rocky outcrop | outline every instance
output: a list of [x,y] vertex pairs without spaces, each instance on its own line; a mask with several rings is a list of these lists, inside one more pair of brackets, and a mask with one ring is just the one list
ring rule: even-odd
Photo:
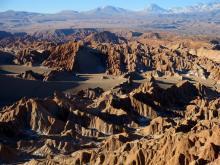
[[[140,39],[132,38],[134,39],[126,40],[125,38],[119,37],[114,33],[106,31],[102,32],[93,31],[85,32],[79,30],[79,34],[74,31],[75,38],[69,42],[64,42],[55,43],[51,41],[43,40],[41,41],[27,35],[24,37],[10,37],[6,40],[1,40],[0,44],[2,51],[11,53],[17,55],[18,64],[42,64],[46,66],[67,69],[65,70],[83,73],[102,73],[106,71],[108,74],[115,75],[122,75],[128,72],[137,72],[141,73],[146,72],[152,72],[153,75],[158,77],[165,76],[183,75],[205,79],[211,79],[218,82],[219,76],[219,50],[211,50],[212,44],[199,40],[193,41],[189,39],[182,39],[166,34],[150,33]],[[84,37],[79,41],[77,39],[77,34],[80,35],[82,32]],[[67,39],[69,35],[71,39],[72,31],[71,34],[61,36]],[[178,40],[176,45],[173,45],[176,38]],[[85,58],[92,62],[90,63],[86,62]],[[61,33],[69,33],[64,31]]]
[[18,75],[17,76],[17,77],[28,80],[43,80],[44,76],[38,73],[36,73],[31,70],[29,70],[25,71],[25,72]]
[[[220,156],[220,126],[220,96],[219,91],[196,82],[183,80],[188,77],[196,77],[200,80],[212,79],[215,88],[220,78],[219,63],[204,57],[199,57],[191,52],[187,48],[190,44],[184,43],[173,46],[166,45],[161,41],[156,44],[157,40],[162,40],[165,36],[157,34],[146,34],[137,39],[131,38],[125,42],[120,42],[118,37],[110,33],[94,33],[85,39],[86,43],[79,41],[53,44],[47,41],[36,41],[32,37],[22,38],[5,38],[0,41],[1,48],[9,52],[17,50],[13,53],[21,52],[19,58],[23,64],[29,63],[34,64],[41,63],[54,69],[41,75],[29,70],[19,76],[24,79],[50,81],[64,81],[81,80],[73,73],[102,73],[106,70],[108,74],[121,76],[125,81],[106,91],[100,88],[82,90],[75,94],[71,94],[69,90],[65,93],[55,92],[53,96],[46,98],[24,98],[11,105],[0,109],[0,164],[16,164],[20,163],[33,164],[159,164],[219,164]],[[160,78],[154,79],[162,76],[168,82],[171,76],[179,83],[168,85],[164,87]],[[101,80],[114,82],[114,76],[103,76]],[[48,51],[48,58],[42,57],[44,51]],[[149,43],[142,41],[154,38]],[[64,30],[60,35],[69,32]]]
[[[15,162],[23,160],[24,157],[35,158],[28,163],[46,163],[46,161],[54,162],[58,161],[64,163],[70,162],[75,164],[79,163],[110,164],[120,164],[124,162],[131,163],[146,164],[165,164],[168,162],[176,164],[203,163],[218,161],[220,141],[217,140],[220,135],[219,124],[219,110],[220,106],[219,93],[213,92],[211,95],[209,89],[199,84],[192,84],[187,81],[183,81],[167,89],[163,89],[158,86],[155,79],[152,76],[149,81],[137,87],[133,86],[130,91],[123,93],[119,91],[114,92],[110,91],[105,92],[99,88],[81,91],[75,95],[63,94],[56,91],[52,98],[40,99],[28,99],[24,98],[11,106],[5,107],[0,111],[0,138],[2,145],[0,152],[0,158],[10,144],[11,149],[9,149],[11,153],[16,148],[17,152],[13,153]],[[4,163],[9,161],[6,156],[0,160]],[[23,153],[18,157],[17,153]],[[158,159],[163,156],[165,159]]]
[[28,80],[32,80],[47,81],[71,81],[79,79],[74,73],[67,71],[63,69],[55,69],[53,70],[52,70],[45,72],[42,74],[35,72],[31,70],[28,70],[20,74],[16,75],[16,77],[17,77]]
[[71,42],[54,47],[53,47],[48,51],[50,51],[50,55],[48,59],[43,62],[43,65],[53,68],[63,69],[67,71],[71,71],[79,73],[104,73],[106,65],[104,56],[95,50],[92,49],[87,46],[80,41],[78,42]]
[[102,32],[94,33],[85,38],[85,41],[88,42],[106,43],[108,43],[119,44],[119,43],[124,41],[126,40],[122,37],[119,37],[114,33],[108,31],[104,31]]
[[102,88],[96,87],[98,88],[92,89],[89,88],[89,89],[79,91],[77,95],[84,98],[92,99],[92,100],[97,98],[104,92]]
[[74,67],[74,64],[76,56],[78,51],[82,45],[82,43],[80,42],[70,42],[66,44],[63,44],[59,46],[52,48],[51,48],[50,52],[51,52],[49,57],[48,58],[48,59],[43,62],[43,65],[50,67],[57,68],[62,68],[67,70],[68,71],[72,71]]
[[64,69],[55,69],[57,70],[52,70],[48,72],[46,72],[42,75],[44,76],[43,81],[70,81],[74,80],[75,77],[76,79],[76,75],[69,71],[67,71]]
[[48,52],[50,51],[40,51],[28,49],[26,49],[19,51],[17,54],[17,59],[19,64],[25,64],[30,63],[31,65],[35,65],[39,64],[38,65],[42,63],[43,61],[47,59],[50,53]]
[[193,75],[198,77],[202,75],[202,77],[207,78],[209,75],[210,69],[209,71],[210,66],[215,67],[219,65],[207,59],[202,61],[197,57],[189,54],[187,51],[181,50],[173,50],[163,46],[154,47],[152,46],[146,45],[136,42],[130,42],[126,44],[99,44],[93,43],[92,46],[95,49],[99,50],[102,54],[106,55],[107,63],[107,71],[109,74],[113,74],[117,75],[128,72],[141,72],[154,70],[161,73],[163,75],[173,75],[176,73],[185,73],[191,71]]

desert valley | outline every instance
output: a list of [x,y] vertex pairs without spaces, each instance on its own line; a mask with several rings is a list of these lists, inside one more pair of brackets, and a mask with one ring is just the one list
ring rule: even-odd
[[[54,14],[42,15],[34,13],[9,11],[0,13],[0,25],[1,29],[0,34],[0,164],[24,164],[28,165],[43,164],[120,164],[145,165],[143,164],[161,165],[165,164],[186,165],[220,164],[220,42],[218,17],[220,10],[216,2],[213,12],[209,10],[202,11],[197,15],[189,11],[190,20],[186,14],[162,10],[157,6],[151,6],[150,11],[157,9],[158,14],[148,13],[150,22],[143,22],[144,13],[138,12],[134,13],[111,7],[104,8],[82,13],[66,11],[61,14]],[[132,18],[123,22],[123,14],[129,17],[133,14]],[[196,23],[197,17],[204,16],[202,22]],[[210,17],[216,20],[212,22],[206,22]],[[155,20],[164,26],[155,26]],[[167,18],[168,21],[160,22],[161,18]],[[106,14],[117,10],[117,14]],[[71,22],[71,18],[77,18],[75,22]],[[175,24],[172,20],[178,15]]]

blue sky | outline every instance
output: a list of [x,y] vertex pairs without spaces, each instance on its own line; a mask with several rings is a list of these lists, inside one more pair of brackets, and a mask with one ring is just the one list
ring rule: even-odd
[[200,3],[220,2],[220,0],[0,0],[0,11],[12,10],[23,11],[41,12],[46,13],[52,13],[57,12],[63,10],[71,10],[82,11],[92,9],[97,7],[110,5],[132,10],[139,10],[144,8],[148,5],[153,3],[165,8],[187,6]]

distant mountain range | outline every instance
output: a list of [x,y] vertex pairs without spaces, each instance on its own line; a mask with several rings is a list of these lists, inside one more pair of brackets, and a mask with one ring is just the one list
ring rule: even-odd
[[[114,15],[118,14],[118,15],[130,13],[134,14],[134,13],[138,14],[139,13],[148,13],[159,14],[164,13],[162,14],[180,13],[184,13],[203,12],[209,12],[213,11],[220,10],[220,2],[214,2],[216,3],[211,3],[205,4],[207,3],[202,3],[192,6],[180,7],[176,7],[168,9],[163,8],[156,4],[151,4],[144,9],[139,11],[135,11],[129,10],[122,8],[112,6],[108,6],[100,7],[90,10],[86,11],[80,11],[82,12],[71,10],[65,10],[58,13],[61,14],[103,14]],[[10,10],[1,13],[6,13],[8,14],[16,11]],[[32,12],[22,12],[23,14],[30,13]],[[31,13],[34,14],[38,14],[36,13]]]
[[117,7],[111,6],[99,7],[95,9],[87,11],[81,11],[67,10],[52,14],[39,13],[8,10],[10,11],[0,12],[0,29],[5,31],[26,32],[32,32],[40,30],[50,29],[71,28],[132,28],[146,30],[165,30],[181,32],[194,33],[205,33],[208,31],[214,33],[218,33],[220,30],[220,3],[216,3],[200,4],[192,6],[177,8],[165,9],[155,4],[151,4],[144,9],[139,11],[133,11]]
[[169,9],[165,9],[155,4],[152,4],[145,9],[144,11],[148,13],[152,13],[159,14],[163,13],[164,14],[171,14],[184,13],[188,13],[205,12],[211,12],[215,11],[220,10],[220,3],[216,2],[214,3],[210,3],[206,4],[202,3],[192,6],[180,7],[176,7]]
[[176,7],[169,9],[167,9],[163,8],[156,4],[151,4],[144,9],[139,11],[133,11],[117,7],[111,6],[99,7],[95,9],[87,11],[80,12],[76,11],[69,11],[70,13],[75,14],[83,13],[86,14],[97,14],[118,15],[131,13],[134,14],[142,13],[151,14],[167,14],[184,13],[203,12],[209,12],[213,11],[220,10],[220,2],[217,2],[213,3],[207,3],[209,4],[201,3],[193,6],[181,7]]
[[159,14],[169,14],[180,13],[184,13],[203,12],[209,12],[213,11],[220,10],[220,3],[217,2],[213,3],[207,3],[209,4],[201,3],[193,6],[181,7],[176,7],[169,9],[167,9],[163,8],[156,4],[151,4],[144,9],[139,11],[133,11],[117,7],[111,6],[98,7],[98,8],[91,10],[82,12],[74,11],[70,11],[74,14],[82,13],[87,14],[99,14],[118,15],[131,13],[134,14],[142,13]]
[[216,3],[212,3],[204,4],[205,3],[198,4],[194,6],[183,7],[181,8],[182,7],[177,8],[173,8],[169,10],[168,11],[168,12],[177,13],[186,13],[201,12],[210,12],[218,10],[220,10],[220,2],[214,2]]

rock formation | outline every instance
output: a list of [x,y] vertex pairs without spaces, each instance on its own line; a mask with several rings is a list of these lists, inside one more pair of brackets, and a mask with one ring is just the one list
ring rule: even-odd
[[32,70],[27,70],[29,71],[25,71],[25,72],[18,75],[17,76],[17,77],[29,80],[43,80],[44,76],[38,73],[33,72]]
[[54,48],[49,52],[51,52],[48,58],[44,61],[43,65],[51,67],[65,68],[66,70],[71,71],[73,70],[75,60],[77,53],[80,48],[81,44],[80,42],[71,42],[69,43],[60,45]]
[[88,42],[94,42],[94,41],[98,43],[108,43],[119,44],[119,43],[124,41],[126,40],[122,37],[118,37],[115,33],[112,33],[108,31],[102,31],[104,32],[94,33],[85,38],[85,41]]
[[[219,110],[220,106],[219,93],[215,93],[211,98],[205,91],[209,90],[199,85],[194,85],[186,80],[167,89],[163,89],[158,86],[154,78],[149,81],[145,83],[125,94],[119,92],[113,93],[111,91],[105,92],[101,89],[89,89],[85,91],[81,91],[75,95],[65,95],[56,91],[53,98],[39,99],[28,99],[24,98],[12,105],[4,108],[0,111],[0,139],[3,139],[0,152],[0,156],[5,158],[0,160],[7,163],[11,161],[3,154],[6,154],[6,150],[14,156],[13,161],[20,161],[26,158],[30,158],[29,163],[46,163],[47,161],[64,163],[85,164],[83,163],[102,164],[117,164],[126,163],[131,164],[135,162],[138,164],[166,164],[167,162],[177,164],[186,164],[195,163],[200,164],[218,161],[220,143],[218,140],[220,135],[219,122]],[[17,152],[14,152],[16,147]]]
[[[2,51],[14,54],[19,64],[23,64],[34,65],[38,64],[54,68],[62,68],[70,71],[86,73],[97,65],[101,65],[92,72],[105,72],[111,75],[121,75],[128,72],[138,72],[140,73],[153,71],[153,75],[157,76],[161,76],[165,75],[169,76],[185,74],[189,76],[194,76],[205,79],[212,79],[218,82],[220,73],[219,60],[219,50],[212,50],[212,46],[217,43],[211,43],[199,40],[193,41],[190,39],[185,39],[181,42],[180,37],[176,37],[166,34],[145,34],[137,39],[135,38],[128,40],[115,34],[111,32],[104,31],[102,32],[94,32],[88,33],[89,37],[84,37],[81,41],[76,40],[63,43],[62,42],[58,43],[47,40],[40,41],[31,36],[14,37],[7,37],[0,40],[0,45]],[[86,63],[87,60],[76,60],[79,59],[84,59],[87,58],[91,60],[91,64]],[[174,45],[173,43],[176,38],[178,44]],[[84,70],[87,66],[89,70]],[[120,39],[124,42],[119,42]]]
[[[55,95],[48,95],[44,98],[30,97],[26,96],[19,100],[0,108],[0,164],[126,164],[173,164],[177,165],[188,164],[220,164],[220,95],[219,90],[220,72],[217,42],[209,39],[198,38],[194,39],[160,33],[133,34],[132,32],[126,32],[123,38],[123,32],[116,33],[96,30],[63,30],[54,31],[50,36],[50,31],[36,33],[32,36],[25,34],[20,36],[4,33],[0,36],[0,63],[7,64],[14,60],[20,68],[26,70],[28,64],[30,69],[18,75],[15,82],[24,83],[29,82],[36,85],[33,91],[37,92],[39,86],[51,88]],[[46,72],[39,73],[34,71],[35,67],[44,71],[46,65]],[[6,67],[9,71],[5,73],[4,78],[9,78],[10,70]],[[57,86],[61,86],[62,90],[54,91]],[[216,58],[207,57],[212,55],[214,50]],[[4,66],[0,66],[0,70],[4,70]],[[103,83],[103,89],[98,86]],[[15,87],[12,92],[17,92]]]
[[40,64],[45,60],[47,59],[49,55],[49,51],[44,51],[40,52],[36,50],[35,50],[26,49],[22,50],[17,53],[17,57],[18,61],[20,64],[24,64],[31,63],[31,65],[36,64],[34,65],[39,64]]

